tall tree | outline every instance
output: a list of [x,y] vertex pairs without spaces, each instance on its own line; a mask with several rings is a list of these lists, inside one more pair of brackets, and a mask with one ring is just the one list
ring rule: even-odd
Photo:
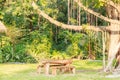
[[[109,45],[110,43],[109,49],[108,60],[108,64],[105,70],[105,71],[110,70],[111,70],[112,64],[113,59],[114,59],[116,54],[118,50],[120,45],[118,45],[119,43],[120,36],[119,31],[120,33],[120,28],[119,13],[120,13],[119,8],[120,4],[119,6],[118,3],[112,2],[114,1],[109,0],[109,2],[107,2],[103,0],[105,3],[105,5],[110,6],[112,6],[110,14],[109,12],[108,15],[110,18],[108,18],[104,16],[100,15],[101,14],[93,11],[94,10],[89,9],[83,5],[77,0],[73,0],[78,3],[78,5],[86,11],[96,16],[97,17],[98,17],[106,21],[110,22],[110,26],[107,27],[102,30],[105,30],[110,31],[110,41]],[[58,26],[62,26],[60,27],[67,29],[79,30],[84,29],[82,28],[84,27],[80,26],[67,25],[57,21],[50,17],[42,11],[38,9],[38,6],[37,5],[33,3],[33,6],[39,13],[41,15],[45,18],[47,19],[52,23]],[[93,26],[90,26],[86,29],[90,29],[96,31],[103,31],[99,28],[97,28]],[[115,4],[113,5],[112,3],[111,5],[111,2]],[[106,10],[108,8],[107,6]],[[117,10],[117,15],[116,13]],[[114,6],[114,9],[113,7]]]
[[[107,66],[105,70],[105,71],[110,70],[111,70],[112,66],[112,62],[113,58],[115,58],[116,53],[114,52],[116,51],[114,51],[116,47],[120,42],[120,25],[119,24],[111,23],[110,24],[110,31],[111,29],[110,36],[109,51],[108,57],[108,61],[109,61]],[[109,0],[107,1],[103,0],[103,1],[105,4],[106,10],[109,18],[111,19],[120,21],[120,0]],[[118,52],[119,47],[117,50]]]

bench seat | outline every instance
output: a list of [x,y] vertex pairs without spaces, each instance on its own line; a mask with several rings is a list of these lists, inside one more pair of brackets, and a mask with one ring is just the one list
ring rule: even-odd
[[75,74],[75,67],[73,66],[59,66],[57,67],[52,67],[52,75],[56,75],[58,70],[60,70],[60,72],[65,72],[63,73],[67,72],[70,72],[74,74]]

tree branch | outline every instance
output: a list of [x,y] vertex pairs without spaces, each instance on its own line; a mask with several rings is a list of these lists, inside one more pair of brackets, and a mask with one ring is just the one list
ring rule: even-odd
[[86,29],[96,31],[109,30],[109,27],[107,27],[103,26],[105,27],[101,26],[97,27],[93,26],[88,26],[86,27],[73,25],[68,25],[60,22],[56,20],[55,20],[42,11],[41,11],[37,5],[33,2],[32,4],[33,8],[37,10],[38,14],[42,16],[46,19],[53,24],[54,24],[64,29],[75,30],[75,31],[79,31],[83,29]]
[[111,19],[104,16],[98,13],[93,11],[94,10],[89,9],[86,7],[81,3],[77,0],[74,0],[78,5],[86,11],[96,16],[96,17],[100,17],[99,18],[111,23],[119,24],[120,26],[120,21]]
[[120,5],[114,3],[113,1],[109,0],[110,1],[101,0],[101,2],[106,3],[106,4],[111,6],[115,8],[118,12],[119,14],[120,12]]

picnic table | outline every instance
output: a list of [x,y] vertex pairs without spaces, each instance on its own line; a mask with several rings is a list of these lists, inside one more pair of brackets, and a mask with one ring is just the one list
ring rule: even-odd
[[44,60],[46,61],[42,61],[40,65],[38,65],[37,70],[38,73],[41,73],[41,68],[44,68],[45,70],[45,74],[48,75],[49,75],[50,71],[50,67],[52,70],[52,74],[55,75],[57,74],[57,70],[63,71],[67,70],[73,72],[71,73],[75,73],[75,67],[74,67],[70,65],[72,62],[72,60]]

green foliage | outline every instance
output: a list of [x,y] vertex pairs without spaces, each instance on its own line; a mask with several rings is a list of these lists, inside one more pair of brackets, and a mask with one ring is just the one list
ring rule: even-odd
[[40,31],[33,31],[35,32],[31,32],[30,35],[31,40],[29,44],[28,43],[26,47],[28,48],[26,50],[28,54],[32,55],[37,61],[41,60],[42,59],[48,58],[49,57],[49,53],[50,47],[51,46],[49,40],[46,35],[43,35],[38,32]]
[[67,49],[67,53],[72,57],[74,57],[78,55],[79,53],[79,46],[78,48],[77,44],[74,44],[70,45]]
[[9,41],[13,44],[17,43],[18,39],[18,38],[22,36],[21,29],[14,27],[8,27],[7,30],[8,28],[6,35],[8,39],[9,37]]
[[2,49],[0,47],[0,63],[2,63]]
[[112,0],[113,2],[118,3],[120,4],[120,0]]
[[[80,32],[76,32],[67,30],[64,30],[52,24],[45,19],[38,15],[37,11],[33,10],[31,4],[33,0],[20,0],[14,1],[16,0],[10,0],[9,2],[4,0],[0,0],[0,20],[1,20],[6,24],[7,28],[7,34],[1,37],[0,38],[0,45],[2,45],[0,48],[0,62],[34,62],[38,61],[42,59],[46,59],[50,58],[55,59],[62,59],[75,58],[80,57],[81,59],[86,58],[88,58],[88,53],[89,49],[88,48],[90,42],[90,46],[93,54],[95,54],[99,59],[101,56],[101,46],[102,48],[101,41],[101,34],[90,31],[87,31],[85,28],[84,30]],[[56,20],[61,21],[59,22],[67,23],[67,18],[68,20],[67,13],[67,0],[34,0],[39,6],[40,9]],[[105,15],[105,13],[103,5],[99,0],[82,0],[83,4],[92,9],[101,13]],[[87,23],[86,15],[88,15],[82,9],[81,11],[81,23],[84,24],[84,28],[88,26],[86,23]],[[71,24],[76,24],[77,22],[75,18],[71,18],[70,20]],[[105,24],[105,23],[101,21],[98,18],[98,25]],[[77,6],[75,3],[75,8],[76,10]],[[76,13],[74,17],[77,17]],[[95,23],[96,22],[92,23],[95,24]]]
[[70,55],[72,57],[76,57],[80,55],[82,55],[82,49],[80,49],[79,45],[78,45],[81,40],[83,36],[83,34],[77,33],[74,34],[69,36],[72,37],[70,39],[72,44],[68,46],[67,50],[66,50],[68,55]]
[[58,58],[58,60],[61,59],[70,59],[70,56],[65,53],[66,52],[62,52],[56,51],[54,50],[51,55],[50,58],[53,59],[57,60]]
[[[15,45],[13,45],[9,42],[8,41],[10,40],[5,40],[7,41],[3,41],[4,43],[2,46],[2,47],[1,51],[2,49],[1,54],[2,59],[1,57],[0,59],[3,63],[4,62],[31,62],[35,62],[35,59],[34,59],[29,55],[25,53],[26,51],[25,50],[26,48],[24,44],[23,43],[19,43]],[[28,61],[28,59],[32,59],[31,60],[31,61],[30,60]],[[4,39],[3,38],[3,40],[4,40]],[[30,58],[28,58],[28,57],[29,57]]]

